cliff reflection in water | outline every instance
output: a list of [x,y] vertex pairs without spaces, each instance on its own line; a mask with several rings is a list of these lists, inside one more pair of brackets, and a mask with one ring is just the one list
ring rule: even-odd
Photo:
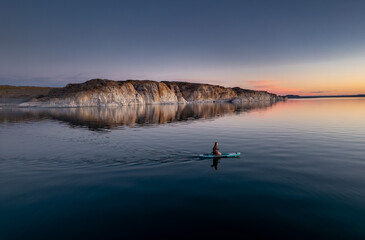
[[189,104],[183,105],[141,105],[111,108],[42,108],[44,109],[24,108],[0,109],[0,123],[12,123],[21,122],[40,121],[48,119],[61,121],[67,123],[73,127],[86,127],[92,130],[112,129],[124,126],[134,127],[137,126],[150,126],[162,124],[173,123],[184,121],[192,121],[200,119],[213,119],[222,116],[232,114],[238,114],[255,110],[263,110],[274,105],[270,102],[253,102],[249,103],[238,104],[224,103]]

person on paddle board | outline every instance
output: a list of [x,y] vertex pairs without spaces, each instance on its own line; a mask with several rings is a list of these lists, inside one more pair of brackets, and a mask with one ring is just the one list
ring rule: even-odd
[[213,149],[213,154],[217,156],[221,156],[222,155],[219,151],[218,146],[218,142],[215,142]]

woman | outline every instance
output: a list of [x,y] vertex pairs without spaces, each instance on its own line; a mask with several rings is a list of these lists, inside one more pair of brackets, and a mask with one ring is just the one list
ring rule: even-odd
[[221,153],[217,150],[219,150],[218,147],[218,142],[215,142],[213,149],[213,154],[217,156],[221,156]]

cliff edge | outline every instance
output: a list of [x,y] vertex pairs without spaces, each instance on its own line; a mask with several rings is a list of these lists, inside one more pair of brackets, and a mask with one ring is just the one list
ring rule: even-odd
[[216,85],[182,82],[172,82],[164,81],[160,82],[148,80],[137,80],[117,81],[102,79],[93,79],[84,83],[76,84],[69,84],[65,87],[52,89],[47,95],[32,99],[24,103],[18,105],[22,107],[81,107],[110,106],[121,106],[143,104],[177,104],[205,102],[232,102],[236,103],[262,101],[268,101],[273,102],[286,100],[286,97],[279,96],[275,94],[264,91],[257,91],[242,89],[237,87],[233,88],[227,88]]

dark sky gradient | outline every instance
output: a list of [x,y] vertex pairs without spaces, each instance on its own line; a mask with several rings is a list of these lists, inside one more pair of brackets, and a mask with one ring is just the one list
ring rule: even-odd
[[[62,86],[69,82],[82,82],[93,77],[120,79],[183,80],[218,83],[224,85],[245,85],[250,80],[266,80],[268,74],[278,72],[266,70],[294,64],[302,64],[331,61],[335,59],[346,59],[354,56],[362,57],[365,50],[365,1],[361,0],[273,1],[241,1],[156,1],[35,1],[0,0],[0,28],[1,32],[0,57],[0,84],[55,86]],[[282,72],[288,71],[288,67],[283,67]],[[300,81],[292,78],[293,81],[300,85]]]

